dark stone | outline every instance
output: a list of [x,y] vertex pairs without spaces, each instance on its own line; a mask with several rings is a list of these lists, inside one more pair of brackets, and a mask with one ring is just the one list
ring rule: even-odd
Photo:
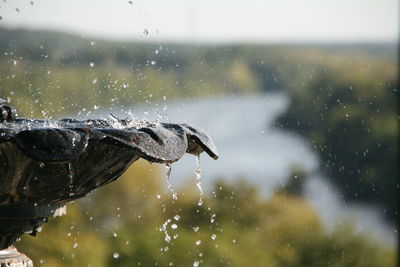
[[84,196],[92,190],[115,180],[134,162],[140,158],[153,162],[170,164],[178,160],[186,153],[197,155],[204,151],[215,159],[219,158],[215,146],[208,135],[202,130],[186,124],[159,123],[138,123],[128,120],[87,120],[65,119],[58,121],[27,119],[15,119],[16,113],[14,108],[0,101],[0,253],[4,249],[11,247],[17,238],[24,233],[35,235],[47,218],[65,214],[65,203]]

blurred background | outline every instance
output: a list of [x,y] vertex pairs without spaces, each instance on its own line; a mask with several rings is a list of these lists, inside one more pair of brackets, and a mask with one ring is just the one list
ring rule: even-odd
[[[397,266],[399,173],[398,168],[398,90],[399,2],[394,0],[347,0],[327,1],[309,0],[263,1],[135,0],[129,1],[79,0],[2,0],[0,4],[0,97],[7,99],[17,108],[20,117],[59,119],[65,117],[89,118],[115,115],[122,118],[187,122],[205,129],[215,141],[221,156],[217,162],[202,156],[201,164],[204,205],[198,207],[199,193],[195,183],[196,159],[189,155],[173,165],[170,181],[178,195],[178,200],[173,200],[165,180],[165,166],[138,161],[117,181],[68,206],[68,216],[51,220],[37,237],[24,236],[17,244],[20,250],[32,258],[37,266]],[[166,228],[173,241],[166,242],[162,226],[168,221]]]

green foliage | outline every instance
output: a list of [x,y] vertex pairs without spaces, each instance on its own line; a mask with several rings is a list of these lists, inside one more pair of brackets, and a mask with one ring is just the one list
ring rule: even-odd
[[[277,193],[267,200],[261,199],[256,188],[243,182],[228,184],[217,182],[213,187],[213,192],[204,196],[204,205],[198,206],[198,192],[194,183],[189,183],[178,191],[179,200],[174,201],[165,186],[157,165],[141,161],[134,164],[119,180],[108,185],[73,205],[68,205],[68,215],[63,218],[52,219],[44,227],[44,231],[36,237],[25,236],[16,246],[31,257],[37,265],[44,259],[43,266],[167,266],[193,266],[194,261],[199,261],[202,266],[395,266],[395,251],[374,243],[368,237],[355,233],[350,226],[342,226],[330,233],[326,231],[312,208],[300,197]],[[158,229],[169,219],[173,220],[168,225],[167,230],[172,239],[170,243],[164,242],[165,234]],[[177,215],[181,216],[179,220],[172,219]],[[176,229],[170,228],[173,223],[177,225]],[[195,245],[197,240],[201,240],[201,244]],[[210,237],[215,234],[215,241]]]

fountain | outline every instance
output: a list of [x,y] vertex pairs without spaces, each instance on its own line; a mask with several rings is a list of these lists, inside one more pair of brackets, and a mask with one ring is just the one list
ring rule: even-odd
[[85,196],[92,190],[116,180],[132,163],[141,158],[151,162],[170,164],[178,160],[186,153],[198,155],[204,151],[214,159],[219,158],[215,147],[208,135],[200,129],[184,124],[138,122],[126,119],[91,119],[87,120],[63,119],[58,121],[18,118],[15,109],[0,98],[0,266],[33,266],[32,261],[24,255],[18,252],[14,245],[15,241],[22,235],[26,233],[34,235],[41,230],[41,226],[51,217],[66,215],[66,203]]

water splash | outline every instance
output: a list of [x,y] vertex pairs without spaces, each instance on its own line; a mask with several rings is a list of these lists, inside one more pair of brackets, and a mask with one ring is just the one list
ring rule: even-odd
[[166,175],[166,180],[167,186],[169,190],[171,193],[173,200],[177,200],[178,198],[177,194],[174,190],[172,185],[169,180],[172,170],[171,164],[168,164],[167,162],[166,167],[167,172]]
[[203,199],[203,190],[201,184],[201,176],[200,159],[200,155],[197,155],[196,158],[196,168],[195,172],[196,178],[196,185],[200,193],[200,195],[199,200],[197,204],[198,206],[202,206],[204,202]]

